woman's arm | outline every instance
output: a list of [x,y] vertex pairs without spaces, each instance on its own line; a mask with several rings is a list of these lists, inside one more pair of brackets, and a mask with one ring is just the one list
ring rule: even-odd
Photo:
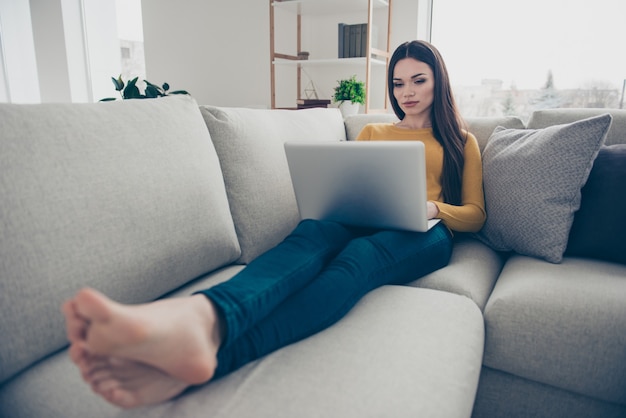
[[482,174],[482,163],[480,151],[477,140],[472,134],[468,134],[467,140],[464,153],[464,165],[462,183],[462,203],[458,206],[440,202],[435,202],[439,210],[438,218],[441,218],[450,229],[460,232],[476,232],[481,229],[486,219]]

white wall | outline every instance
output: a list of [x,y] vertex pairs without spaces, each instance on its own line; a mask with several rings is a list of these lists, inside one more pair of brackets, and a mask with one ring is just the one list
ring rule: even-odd
[[209,1],[205,0],[143,0],[142,5],[146,66],[146,78],[157,85],[167,81],[173,89],[185,89],[200,103],[227,106],[268,106],[270,94],[269,37],[269,11],[268,0]]

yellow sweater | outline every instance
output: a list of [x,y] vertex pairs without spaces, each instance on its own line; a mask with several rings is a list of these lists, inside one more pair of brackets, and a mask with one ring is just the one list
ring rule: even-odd
[[373,123],[365,126],[358,136],[356,140],[419,140],[425,144],[428,200],[433,201],[439,208],[439,217],[449,229],[461,232],[477,232],[484,224],[486,217],[482,177],[482,166],[480,150],[476,138],[469,132],[464,152],[464,165],[462,183],[462,202],[460,206],[448,204],[443,202],[441,179],[443,168],[443,148],[435,138],[431,128],[417,130],[400,128],[391,123]]

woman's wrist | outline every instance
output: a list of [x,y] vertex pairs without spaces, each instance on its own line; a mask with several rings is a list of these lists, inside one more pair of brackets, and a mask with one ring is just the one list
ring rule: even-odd
[[427,201],[427,215],[429,219],[431,219],[436,218],[439,214],[439,209],[435,202],[431,201]]

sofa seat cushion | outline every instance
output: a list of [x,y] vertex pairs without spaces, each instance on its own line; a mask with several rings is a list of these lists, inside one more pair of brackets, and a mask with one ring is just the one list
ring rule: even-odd
[[201,111],[218,154],[223,171],[232,213],[242,252],[239,262],[246,263],[280,242],[296,225],[300,219],[290,177],[283,144],[287,141],[345,141],[345,130],[340,110],[318,108],[294,111],[201,106]]
[[485,309],[486,341],[484,364],[491,368],[602,400],[626,405],[626,266],[607,262],[566,257],[559,266],[526,256],[514,255],[507,261]]
[[413,282],[409,283],[410,286],[440,290],[463,295],[473,300],[481,310],[483,310],[504,264],[504,257],[480,241],[467,235],[460,234],[455,237],[452,256],[448,265]]
[[549,385],[526,379],[486,367],[483,367],[476,401],[474,406],[472,418],[492,418],[496,417],[517,418],[626,418],[626,406],[610,402],[606,402]]
[[0,417],[21,418],[47,417],[52,418],[77,418],[82,417],[105,418],[114,418],[119,414],[120,410],[94,395],[90,387],[84,383],[76,366],[72,363],[66,350],[52,355],[16,376],[11,380],[0,386]]
[[[88,417],[103,418],[116,417],[121,411],[117,408],[112,406],[92,393],[90,389],[82,380],[77,368],[70,360],[66,350],[62,350],[37,363],[0,386],[0,417],[23,418],[43,417],[66,418],[79,418]],[[166,297],[181,297],[188,296],[199,290],[207,288],[229,279],[245,267],[231,264],[203,276],[170,293]]]
[[52,104],[30,105],[0,104],[0,201],[2,205],[0,212],[0,294],[2,343],[0,347],[0,382],[66,344],[65,330],[60,308],[62,302],[84,286],[94,287],[122,302],[138,302],[152,300],[209,271],[234,261],[240,253],[217,155],[195,100],[185,96],[88,104]]
[[316,335],[266,356],[219,380],[187,393],[182,397],[158,406],[125,412],[120,417],[154,418],[210,416],[214,418],[247,417],[263,418],[324,417],[360,418],[367,417],[470,417],[481,367],[484,330],[480,310],[467,298],[444,292],[400,286],[387,286],[369,293],[338,323]]

